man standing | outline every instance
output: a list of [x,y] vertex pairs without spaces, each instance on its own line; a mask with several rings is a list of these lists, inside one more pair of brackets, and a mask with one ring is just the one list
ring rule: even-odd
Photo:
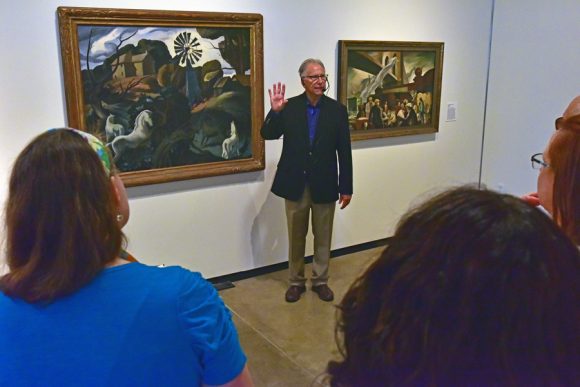
[[289,241],[289,266],[290,272],[289,287],[285,295],[286,302],[296,302],[305,291],[304,255],[309,216],[312,211],[312,226],[314,238],[314,247],[313,270],[311,280],[312,288],[323,301],[333,301],[334,295],[328,285],[328,271],[335,204],[338,198],[341,210],[350,203],[352,192],[352,160],[347,110],[343,105],[324,95],[327,87],[327,77],[323,63],[317,59],[307,59],[300,65],[299,72],[302,85],[305,90],[304,94],[285,100],[285,85],[279,82],[269,89],[271,108],[261,129],[261,134],[264,139],[277,139],[283,136],[283,149],[272,188],[273,193],[286,199],[285,204]]

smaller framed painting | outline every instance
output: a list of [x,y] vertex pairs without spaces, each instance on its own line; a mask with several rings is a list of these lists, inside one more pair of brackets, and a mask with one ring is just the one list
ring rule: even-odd
[[339,45],[339,76],[338,92],[339,100],[347,107],[352,141],[377,138],[431,133],[438,132],[444,43],[440,42],[405,42],[340,40]]

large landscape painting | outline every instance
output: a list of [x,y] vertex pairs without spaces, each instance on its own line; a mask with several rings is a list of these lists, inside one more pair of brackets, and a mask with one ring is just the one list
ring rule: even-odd
[[76,8],[59,8],[59,17],[69,125],[97,135],[106,142],[127,185],[137,185],[264,169],[264,146],[258,132],[263,116],[262,36],[261,15],[247,14],[234,14]]

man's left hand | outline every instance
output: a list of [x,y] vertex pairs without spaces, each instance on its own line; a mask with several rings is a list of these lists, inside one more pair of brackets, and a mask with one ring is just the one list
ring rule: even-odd
[[346,195],[340,194],[339,201],[340,209],[343,209],[348,206],[351,200],[352,196],[353,195]]

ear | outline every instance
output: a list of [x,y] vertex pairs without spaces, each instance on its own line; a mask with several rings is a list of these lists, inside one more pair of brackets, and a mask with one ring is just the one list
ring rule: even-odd
[[120,203],[122,198],[121,197],[121,193],[118,187],[118,183],[117,179],[119,179],[120,178],[116,175],[112,175],[110,178],[111,186],[114,193],[115,200],[115,204],[118,206]]
[[125,187],[122,180],[119,175],[115,174],[110,177],[111,184],[114,195],[115,204],[117,208],[119,216],[121,214],[121,220],[119,222],[120,227],[123,227],[128,221],[130,215],[130,211],[127,194]]

